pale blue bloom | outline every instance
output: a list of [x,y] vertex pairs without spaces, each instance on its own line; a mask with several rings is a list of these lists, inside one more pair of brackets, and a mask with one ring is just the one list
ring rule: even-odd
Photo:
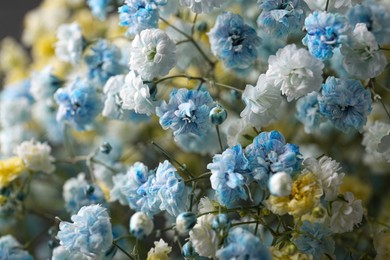
[[160,106],[156,108],[156,113],[160,118],[159,122],[163,129],[171,128],[174,132],[175,136],[183,134],[187,134],[191,133],[200,136],[204,136],[209,129],[211,124],[209,121],[209,113],[214,104],[212,99],[208,91],[198,90],[190,90],[182,88],[183,89],[173,90],[170,95],[170,99],[168,105],[164,100]]
[[62,221],[59,225],[59,231],[56,237],[60,240],[60,244],[67,250],[79,252],[89,257],[96,258],[105,254],[108,249],[110,249],[113,241],[112,229],[109,216],[106,209],[98,205],[89,205],[81,208],[77,214],[72,216],[71,219],[73,223]]
[[367,0],[360,4],[353,6],[355,7],[350,8],[347,14],[348,20],[352,27],[359,23],[365,23],[368,30],[374,34],[378,44],[390,44],[390,27],[388,26],[390,23],[390,8],[383,3],[377,1]]
[[80,209],[81,207],[90,205],[95,204],[106,204],[105,199],[103,192],[98,185],[92,184],[87,181],[84,174],[80,174],[75,178],[71,178],[67,180],[64,184],[63,189],[63,196],[65,203],[65,207],[68,212],[72,214],[76,214]]
[[371,93],[357,80],[344,79],[340,79],[333,77],[328,77],[322,88],[322,96],[319,98],[320,112],[332,122],[334,126],[343,131],[346,132],[352,129],[362,130],[367,121],[367,117],[371,111],[372,107]]
[[314,259],[321,259],[325,253],[332,256],[335,249],[335,243],[331,236],[331,232],[324,224],[320,223],[313,223],[309,221],[304,221],[302,225],[300,230],[299,235],[294,241],[299,251],[313,256]]
[[57,111],[56,112],[55,102],[51,100],[50,102],[42,100],[37,102],[33,105],[31,113],[34,120],[39,123],[42,128],[44,129],[46,136],[51,143],[55,144],[59,144],[63,142],[64,132],[63,133],[64,128],[59,124],[56,119],[56,115]]
[[93,15],[99,19],[99,20],[104,21],[106,18],[107,13],[109,10],[109,8],[110,0],[87,0],[87,3],[91,10]]
[[316,11],[308,16],[305,20],[305,26],[307,33],[302,41],[304,45],[308,46],[310,53],[317,58],[321,60],[325,60],[332,57],[333,53],[333,49],[339,47],[347,38],[346,34],[348,29],[347,19],[343,15],[324,12],[318,12]]
[[126,68],[121,64],[119,62],[121,58],[121,52],[119,48],[114,45],[111,45],[107,40],[100,39],[92,46],[89,52],[85,57],[86,62],[88,67],[88,79],[100,86],[104,85],[108,79],[112,76],[120,74],[125,72]]
[[67,87],[58,89],[55,94],[54,97],[59,106],[57,114],[57,122],[67,122],[73,125],[79,130],[85,130],[93,123],[96,116],[100,113],[102,106],[102,102],[100,97],[96,90],[89,82],[76,79]]
[[[175,138],[176,143],[183,151],[191,153],[198,153],[203,155],[208,154],[214,154],[219,151],[219,145],[218,136],[216,130],[210,124],[210,127],[206,133],[202,136],[199,136],[195,134],[191,133],[177,135]],[[222,143],[226,143],[226,137],[225,133],[220,133],[221,137]]]
[[213,162],[208,164],[207,167],[212,173],[210,180],[212,189],[215,190],[217,199],[223,206],[231,206],[241,199],[245,200],[249,197],[245,188],[246,182],[245,175],[247,174],[248,166],[248,161],[243,152],[241,145],[237,145],[233,147],[226,149],[222,154],[218,154],[213,157]]
[[244,69],[249,67],[257,58],[257,49],[260,45],[261,40],[254,29],[245,23],[243,19],[240,15],[227,12],[218,16],[216,23],[209,33],[208,32],[212,53],[219,59],[221,59],[226,67],[234,69]]
[[71,251],[66,250],[63,246],[57,246],[54,250],[53,248],[52,256],[51,260],[68,260],[72,259],[83,260],[88,260],[88,257],[87,257],[80,253],[79,252]]
[[194,227],[197,222],[197,218],[194,212],[183,212],[179,214],[176,219],[176,229],[179,233],[184,235],[188,235],[189,231]]
[[272,258],[270,253],[266,247],[262,243],[258,237],[251,232],[240,227],[230,229],[228,236],[225,240],[225,245],[215,253],[218,259],[235,259],[240,260],[249,259],[253,259],[271,260]]
[[308,96],[303,97],[297,101],[296,106],[297,112],[295,116],[300,122],[304,124],[304,129],[306,133],[312,133],[320,127],[320,123],[324,120],[321,113],[319,111],[318,93],[317,92],[313,92],[307,95]]
[[158,22],[159,18],[158,7],[160,5],[165,5],[167,1],[165,0],[126,0],[123,6],[119,7],[118,11],[119,13],[120,25],[128,27],[127,35],[134,35],[139,33],[143,30],[153,28],[158,28]]
[[3,260],[32,260],[34,259],[27,251],[23,250],[23,245],[22,245],[11,235],[6,235],[1,237],[0,238],[0,258]]
[[44,100],[51,99],[56,90],[62,86],[63,82],[63,81],[59,79],[59,78],[52,74],[52,68],[50,67],[46,67],[45,69],[40,72],[36,72],[32,73],[31,80],[30,94],[33,96],[35,100]]
[[295,32],[299,32],[302,28],[306,13],[308,9],[306,3],[302,0],[261,0],[260,3],[260,8],[263,10],[257,20],[257,25],[265,30],[265,31],[273,36],[280,38],[282,37],[286,37],[290,34]]

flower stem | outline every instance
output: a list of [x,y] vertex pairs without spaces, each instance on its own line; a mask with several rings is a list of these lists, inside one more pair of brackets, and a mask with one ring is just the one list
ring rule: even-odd
[[112,242],[115,247],[116,247],[121,251],[130,259],[135,260],[135,258],[133,257],[125,250],[120,246],[119,245],[115,240]]
[[221,152],[222,154],[224,150],[223,147],[221,136],[220,132],[219,125],[216,125],[216,130],[218,138],[220,148]]

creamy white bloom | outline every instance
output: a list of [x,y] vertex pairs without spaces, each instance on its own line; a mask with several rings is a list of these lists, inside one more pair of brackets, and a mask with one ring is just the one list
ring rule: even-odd
[[323,62],[317,59],[310,54],[308,50],[302,48],[298,49],[295,44],[290,44],[281,49],[278,50],[276,54],[269,57],[269,67],[266,73],[267,79],[268,82],[281,90],[283,94],[287,96],[287,101],[289,102],[313,91],[319,91],[322,84],[322,70],[324,66]]
[[116,76],[110,77],[106,83],[103,89],[103,93],[105,94],[106,98],[104,105],[104,107],[102,113],[103,116],[114,119],[123,119],[123,114],[121,110],[121,101],[119,95],[120,90],[122,89],[125,84],[125,75],[118,75]]
[[198,218],[197,223],[190,232],[190,240],[192,243],[196,252],[201,256],[212,258],[214,258],[219,245],[219,241],[218,237],[216,233],[212,228],[212,222],[215,216],[211,214],[207,214]]
[[218,8],[225,2],[222,0],[180,0],[180,4],[189,8],[194,12],[197,13],[208,13],[214,10],[214,8]]
[[308,158],[303,161],[305,168],[314,174],[315,174],[320,181],[321,182],[322,188],[325,194],[325,199],[329,201],[333,200],[337,197],[342,180],[345,174],[337,172],[342,168],[339,167],[339,163],[331,158],[326,156],[322,156],[319,161],[314,158]]
[[348,44],[343,44],[341,51],[344,57],[343,64],[346,71],[352,76],[358,79],[364,79],[373,78],[377,76],[383,72],[386,67],[387,63],[387,59],[383,52],[379,48],[379,46],[376,41],[374,34],[368,30],[366,24],[362,23],[358,23],[353,31]]
[[207,197],[202,197],[204,198],[201,198],[199,203],[198,206],[199,213],[203,213],[216,210],[211,200]]
[[370,155],[377,161],[381,161],[390,162],[390,125],[379,121],[376,121],[373,125],[367,126],[363,134],[363,139],[362,143],[365,147],[366,152]]
[[83,38],[81,30],[77,23],[73,23],[71,24],[65,24],[60,26],[57,31],[57,36],[58,40],[56,44],[55,52],[57,57],[62,60],[75,64],[79,63],[82,57],[83,45]]
[[330,228],[333,232],[337,233],[341,233],[348,232],[353,230],[354,225],[358,224],[362,221],[363,213],[363,209],[362,205],[361,200],[355,200],[353,193],[349,192],[344,193],[344,198],[346,201],[341,200],[337,200],[332,203],[332,214],[330,222]]
[[168,255],[172,250],[172,248],[168,246],[168,244],[162,239],[158,240],[160,241],[154,242],[155,247],[150,249],[147,256],[148,258],[146,259],[160,259],[162,260],[169,259]]
[[35,171],[41,171],[45,173],[51,173],[56,169],[53,163],[55,160],[53,156],[51,156],[51,147],[45,143],[36,142],[32,140],[30,141],[23,141],[20,145],[16,147],[14,152],[17,156],[21,158],[28,169]]
[[281,95],[280,90],[267,82],[267,78],[265,74],[261,74],[258,79],[256,86],[247,85],[242,95],[242,99],[246,105],[245,109],[241,112],[240,116],[242,117],[245,124],[250,125],[256,127],[260,127],[268,124],[273,120],[277,119],[279,114],[280,109],[278,109],[283,99]]
[[130,220],[130,232],[138,239],[143,239],[147,237],[153,230],[154,226],[153,222],[145,213],[141,212],[137,212],[132,215],[132,216]]
[[292,188],[292,179],[291,175],[286,173],[287,172],[279,172],[272,175],[269,180],[268,186],[271,194],[277,196],[286,196],[290,195]]
[[143,114],[151,115],[155,110],[157,103],[152,99],[150,91],[148,85],[143,83],[141,76],[137,76],[134,71],[130,71],[125,78],[125,83],[122,89],[120,90],[119,95],[122,100],[122,109],[134,110],[136,113]]
[[132,43],[130,62],[130,69],[138,73],[145,80],[151,80],[155,77],[166,75],[176,64],[176,45],[168,36],[165,32],[159,29],[146,29],[136,36]]
[[45,68],[40,72],[33,72],[31,76],[31,81],[30,92],[32,96],[33,96],[35,100],[43,100],[52,98],[56,90],[56,85],[54,84],[58,83],[54,81],[57,79],[53,76],[52,71],[53,69],[49,66]]

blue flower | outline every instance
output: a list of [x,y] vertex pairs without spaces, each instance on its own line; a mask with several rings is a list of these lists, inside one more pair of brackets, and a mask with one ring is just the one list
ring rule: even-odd
[[343,131],[346,132],[352,129],[362,130],[367,121],[367,117],[371,111],[372,107],[371,108],[372,102],[370,92],[364,88],[360,81],[347,79],[340,79],[333,77],[328,77],[322,88],[322,96],[319,98],[320,112],[332,122],[334,126]]
[[77,214],[72,216],[71,219],[73,223],[62,221],[59,225],[59,230],[57,237],[60,241],[60,243],[66,250],[79,252],[87,256],[94,258],[104,255],[111,246],[113,241],[112,229],[109,216],[106,209],[98,205],[89,205],[81,208]]
[[246,153],[249,163],[249,168],[253,177],[260,185],[267,186],[270,175],[279,172],[285,172],[292,175],[299,170],[302,160],[298,145],[286,143],[283,135],[277,131],[272,131],[270,132],[262,132],[254,139],[253,143],[246,147],[245,153]]
[[331,255],[332,255],[335,249],[335,243],[331,236],[331,231],[327,227],[320,223],[313,223],[309,221],[304,221],[299,232],[299,236],[295,239],[295,243],[297,247],[301,252],[312,255],[316,259],[320,259],[325,253]]
[[251,232],[240,227],[236,227],[238,228],[231,229],[225,241],[225,246],[220,249],[216,252],[217,259],[254,259],[271,260],[272,258],[270,253],[266,247],[261,243],[260,239]]
[[215,56],[223,61],[226,67],[236,69],[244,69],[249,67],[257,58],[257,48],[259,47],[261,40],[257,35],[255,29],[244,23],[243,19],[240,15],[227,12],[218,16],[215,26],[208,33],[212,51]]
[[153,28],[157,28],[158,26],[159,15],[158,12],[158,5],[165,5],[167,1],[151,0],[126,0],[124,5],[118,8],[120,22],[119,25],[128,27],[127,35],[135,35],[139,33],[143,30]]
[[268,33],[274,36],[279,38],[283,37],[287,37],[290,33],[299,32],[302,28],[305,16],[305,13],[308,8],[305,2],[301,0],[262,0],[260,6],[260,8],[263,10],[257,20],[258,26],[264,29]]
[[34,259],[27,251],[23,250],[23,246],[11,235],[8,235],[0,237],[0,258],[6,260],[32,260]]
[[119,62],[121,58],[121,53],[119,48],[113,45],[110,45],[108,41],[104,40],[99,40],[92,46],[89,53],[84,57],[88,66],[88,78],[99,86],[104,85],[108,79],[112,76],[114,76],[125,72],[126,68],[121,64]]
[[88,183],[85,179],[85,174],[79,174],[77,178],[72,178],[66,181],[63,187],[63,197],[65,201],[66,210],[71,214],[75,214],[79,211],[81,207],[90,205],[95,204],[105,204],[105,198],[102,190],[96,185]]
[[57,114],[57,122],[68,122],[75,126],[79,130],[86,130],[93,122],[96,116],[100,113],[102,106],[102,101],[95,88],[85,81],[76,80],[66,88],[61,88],[56,91],[54,97],[59,106]]
[[211,125],[209,121],[209,113],[213,106],[213,101],[208,91],[198,90],[179,89],[171,92],[168,105],[164,100],[161,104],[161,106],[156,108],[156,114],[160,117],[159,121],[164,130],[170,128],[174,130],[174,136],[178,135],[192,133],[199,136],[203,136],[209,129]]
[[304,124],[304,128],[306,133],[311,133],[320,128],[320,124],[323,120],[322,114],[319,111],[319,105],[318,98],[319,94],[317,92],[313,92],[302,98],[297,101],[296,106],[297,112],[295,116],[300,122]]
[[305,20],[305,25],[307,33],[302,41],[304,45],[308,46],[310,53],[317,58],[321,60],[325,60],[332,57],[333,53],[333,49],[339,47],[341,43],[345,42],[347,38],[346,34],[348,29],[347,19],[343,16],[339,14],[335,14],[324,12],[314,12],[308,16]]
[[110,1],[111,0],[87,0],[87,3],[91,10],[93,15],[102,21],[106,19],[107,12],[109,11],[108,8]]
[[213,157],[213,162],[208,164],[207,167],[212,173],[210,180],[212,189],[216,191],[216,197],[221,204],[227,206],[233,205],[240,199],[246,200],[249,197],[245,188],[246,182],[245,175],[248,169],[248,161],[244,154],[241,145],[237,145],[227,149],[222,154],[218,154]]

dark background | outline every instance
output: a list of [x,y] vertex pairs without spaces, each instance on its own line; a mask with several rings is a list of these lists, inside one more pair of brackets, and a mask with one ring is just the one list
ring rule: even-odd
[[[30,10],[38,6],[41,0],[0,0],[0,41],[7,36],[11,36],[15,38],[20,41],[21,34],[23,27],[23,20],[26,13]],[[57,1],[53,0],[51,1]]]

